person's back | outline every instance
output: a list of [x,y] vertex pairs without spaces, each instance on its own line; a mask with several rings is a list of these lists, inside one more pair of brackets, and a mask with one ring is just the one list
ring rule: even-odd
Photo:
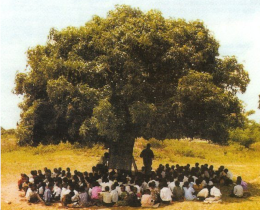
[[179,186],[175,186],[173,189],[173,193],[172,191],[174,199],[174,200],[178,201],[183,199],[183,193],[184,195],[183,189]]
[[195,199],[196,197],[197,196],[193,195],[195,192],[195,190],[191,187],[189,187],[189,183],[187,182],[185,182],[183,187],[185,200],[187,200],[191,201]]
[[113,205],[112,200],[112,196],[109,192],[109,188],[107,185],[105,188],[105,192],[100,193],[102,194],[102,199],[104,207],[105,206],[112,206]]
[[86,206],[88,202],[88,195],[86,191],[82,190],[79,194],[79,205],[82,207]]
[[243,187],[239,184],[237,184],[234,188],[234,195],[237,197],[243,197]]
[[152,160],[153,157],[154,159],[154,156],[153,151],[149,148],[144,149],[141,153],[140,158],[141,156],[144,160],[144,162],[148,162]]
[[44,194],[44,200],[46,204],[50,203],[51,201],[52,196],[51,193],[50,187],[46,187]]
[[147,188],[142,196],[141,201],[141,206],[144,207],[151,207],[155,204],[154,203],[152,199],[152,196],[151,196],[149,188],[148,190]]
[[137,188],[133,187],[132,188],[132,192],[129,194],[128,199],[128,203],[130,207],[138,207],[142,204],[140,204],[140,200],[138,200],[137,192]]
[[165,204],[169,204],[172,200],[172,194],[171,190],[167,187],[167,183],[165,183],[164,182],[163,187],[160,191],[160,197],[163,203]]
[[209,195],[209,191],[207,187],[204,188],[200,191],[199,191],[197,195],[198,199],[202,201],[206,199]]

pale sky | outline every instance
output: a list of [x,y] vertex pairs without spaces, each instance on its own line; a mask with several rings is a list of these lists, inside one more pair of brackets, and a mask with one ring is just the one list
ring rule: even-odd
[[165,18],[183,18],[187,20],[194,20],[198,19],[203,20],[206,25],[220,43],[220,47],[219,51],[221,56],[230,55],[235,55],[240,63],[244,64],[245,68],[249,73],[251,81],[245,94],[238,94],[239,98],[244,101],[246,110],[254,110],[257,112],[250,117],[260,123],[260,111],[258,108],[258,96],[260,93],[260,6],[260,0],[137,0],[49,0],[2,0],[1,3],[1,108],[1,126],[7,129],[15,127],[20,118],[20,110],[17,104],[23,100],[10,92],[14,87],[14,79],[17,71],[24,71],[26,64],[26,57],[25,53],[28,48],[40,44],[45,45],[49,31],[53,27],[59,30],[68,26],[82,26],[94,15],[105,17],[108,11],[114,9],[114,5],[119,4],[125,4],[137,7],[144,11],[152,9],[156,9],[160,10]]

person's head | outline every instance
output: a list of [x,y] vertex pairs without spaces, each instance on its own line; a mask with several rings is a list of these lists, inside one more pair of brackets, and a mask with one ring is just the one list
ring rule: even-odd
[[66,176],[67,178],[71,178],[71,173],[69,171]]
[[146,194],[150,195],[150,193],[151,193],[149,189],[146,189],[144,192],[144,194]]
[[115,189],[115,185],[113,185],[115,184],[111,185],[111,190],[114,190]]
[[70,172],[70,168],[68,166],[66,170],[68,172]]
[[78,171],[76,170],[74,170],[74,175],[77,175]]
[[188,180],[189,183],[194,182],[194,178],[193,177],[189,177]]
[[179,180],[175,181],[175,186],[179,187],[180,186],[180,182],[178,181]]
[[109,192],[109,186],[106,186],[105,188],[105,192]]
[[149,187],[153,189],[154,187],[155,189],[155,182],[153,181],[149,183]]
[[237,182],[239,179],[240,183],[242,180],[241,176],[238,176],[237,178]]
[[147,149],[150,149],[151,148],[151,144],[149,142],[147,145]]
[[197,186],[201,184],[199,183],[201,183],[199,179],[195,179],[197,180],[195,182]]
[[83,186],[82,185],[79,189],[80,194],[81,193],[84,193],[85,191],[85,187]]
[[241,185],[241,180],[239,180],[237,179],[236,183],[237,185]]
[[132,191],[135,193],[137,193],[137,188],[135,187],[133,187]]
[[184,182],[183,188],[184,187],[188,188],[189,186],[189,182]]
[[122,192],[125,192],[125,186],[123,185],[120,187]]

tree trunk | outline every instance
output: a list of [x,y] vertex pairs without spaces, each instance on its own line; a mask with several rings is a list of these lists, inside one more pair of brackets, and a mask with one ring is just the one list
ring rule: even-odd
[[112,169],[117,169],[131,171],[132,164],[133,150],[135,139],[130,139],[132,140],[124,140],[116,142],[111,143],[111,145],[109,149],[109,168]]

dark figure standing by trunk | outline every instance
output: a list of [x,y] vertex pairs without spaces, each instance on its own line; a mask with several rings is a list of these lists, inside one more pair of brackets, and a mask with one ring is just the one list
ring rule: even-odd
[[150,149],[151,145],[149,144],[147,144],[147,148],[142,151],[140,155],[141,158],[143,158],[143,162],[145,169],[145,174],[148,175],[151,173],[152,160],[154,157],[153,151]]

